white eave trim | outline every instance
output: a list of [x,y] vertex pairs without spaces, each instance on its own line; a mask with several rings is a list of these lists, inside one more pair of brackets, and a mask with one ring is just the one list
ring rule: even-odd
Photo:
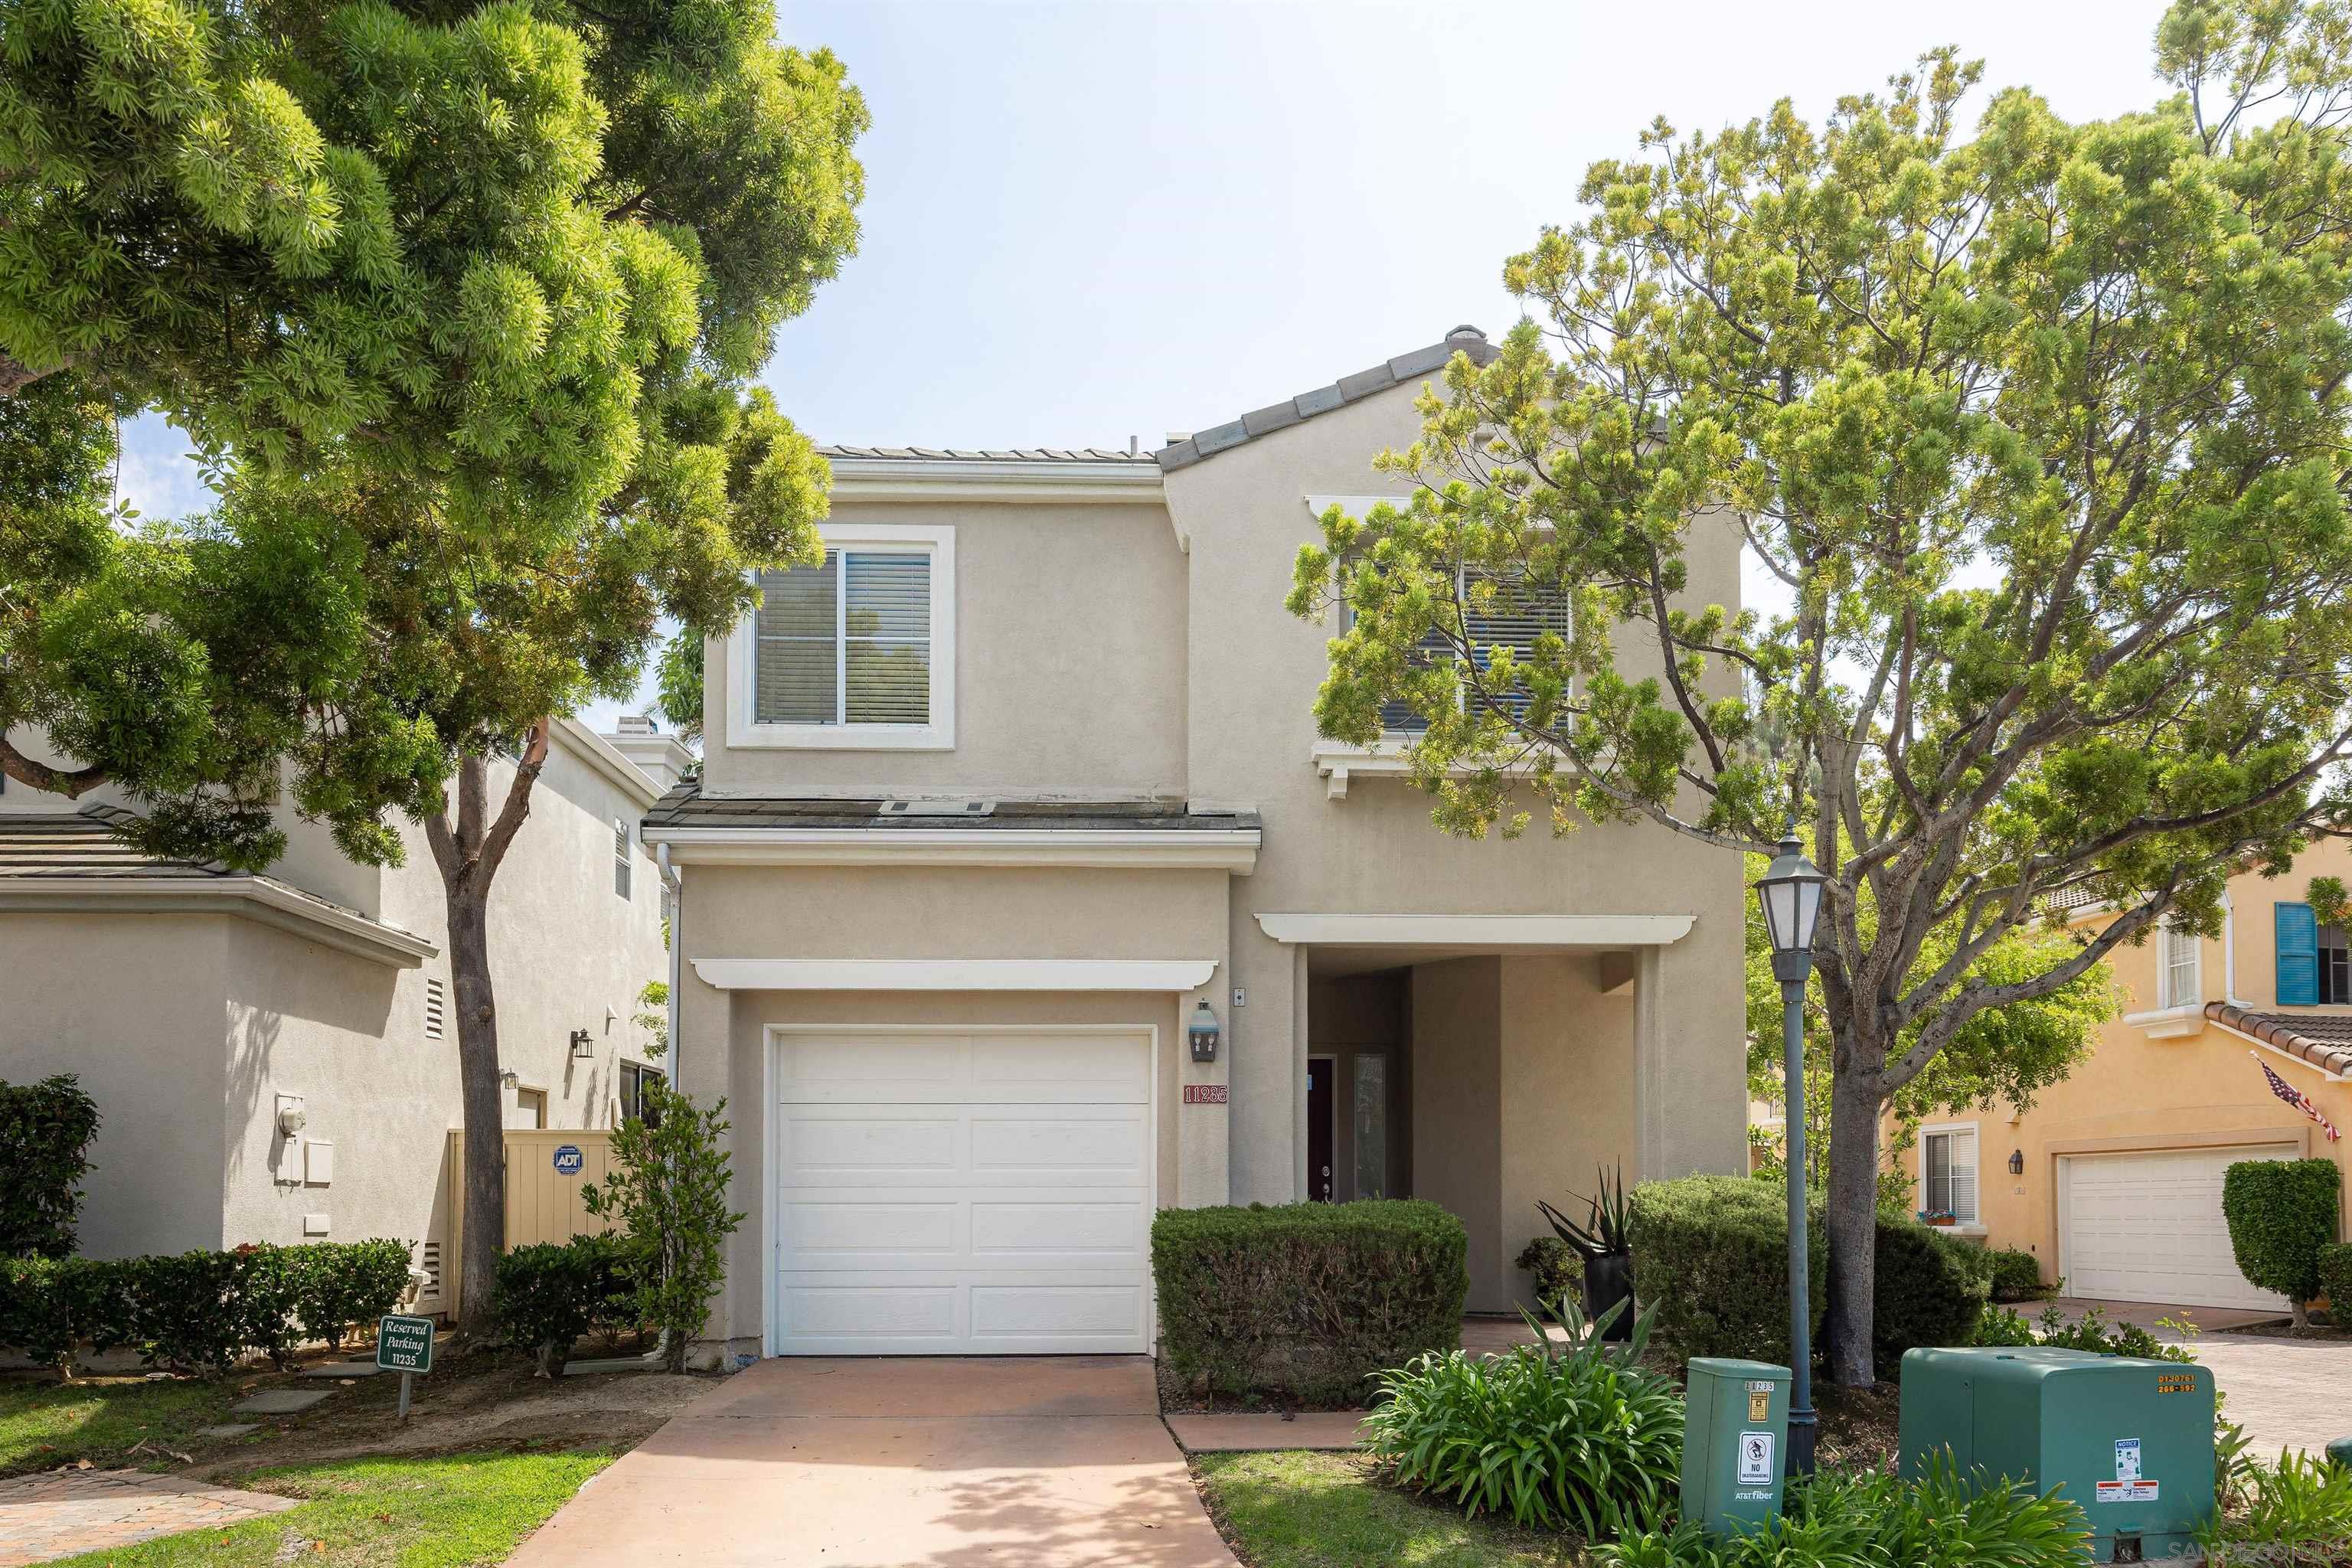
[[1261,837],[1258,829],[1165,830],[830,828],[826,829],[647,826],[642,835],[648,845],[669,845],[674,863],[728,865],[889,865],[1222,869],[1244,875],[1254,870]]
[[698,958],[691,961],[698,976],[707,984],[721,990],[1082,992],[1188,992],[1205,984],[1215,970],[1216,960],[994,960],[972,959],[810,960]]
[[[1367,747],[1335,742],[1317,742],[1309,753],[1319,776],[1326,781],[1327,799],[1345,799],[1351,775],[1398,777],[1409,775],[1414,768],[1407,752],[1412,742],[1409,737],[1401,737]],[[1464,777],[1480,770],[1464,764],[1447,769],[1449,777]],[[1507,774],[1532,771],[1527,763],[1515,763],[1503,770]]]
[[849,500],[966,500],[986,503],[1040,501],[1068,503],[1159,504],[1163,500],[1162,473],[1156,464],[1107,462],[833,458],[833,496]]
[[1354,946],[1457,947],[1480,951],[1513,950],[1543,951],[1574,948],[1617,948],[1671,944],[1688,933],[1696,917],[1687,914],[1580,915],[1465,915],[1260,913],[1255,916],[1264,933],[1280,942]]
[[663,794],[652,777],[603,737],[574,718],[562,718],[555,723],[555,739],[596,773],[623,791],[640,811],[649,809]]
[[0,912],[49,912],[200,913],[238,916],[389,967],[415,969],[439,952],[436,943],[313,898],[267,878],[232,876],[217,878],[56,877],[0,879]]

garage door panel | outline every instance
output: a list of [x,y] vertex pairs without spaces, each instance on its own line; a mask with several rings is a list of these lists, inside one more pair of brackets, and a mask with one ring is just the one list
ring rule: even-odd
[[902,1036],[885,1034],[779,1039],[776,1078],[777,1349],[785,1353],[1116,1352],[1147,1350],[1152,1138],[1149,1037],[1120,1033]]
[[2069,1293],[2079,1297],[2211,1307],[2284,1310],[2284,1299],[2252,1286],[2238,1270],[2221,1205],[2226,1168],[2238,1161],[2294,1157],[2291,1145],[2069,1157],[2064,1269]]

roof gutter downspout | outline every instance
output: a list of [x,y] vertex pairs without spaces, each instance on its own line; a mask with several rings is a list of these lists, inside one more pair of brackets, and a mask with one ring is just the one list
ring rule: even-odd
[[668,1070],[672,1089],[682,1093],[681,1069],[682,1064],[679,1022],[682,938],[682,878],[671,863],[669,844],[664,842],[656,845],[656,865],[669,904],[668,957],[668,978],[666,1005],[669,1058]]

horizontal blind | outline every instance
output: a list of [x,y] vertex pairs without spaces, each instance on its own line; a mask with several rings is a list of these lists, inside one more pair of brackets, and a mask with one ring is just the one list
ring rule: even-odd
[[[1516,660],[1523,664],[1531,659],[1538,639],[1548,632],[1566,640],[1570,637],[1570,613],[1565,596],[1558,593],[1537,593],[1527,588],[1517,574],[1492,576],[1496,587],[1492,609],[1482,611],[1475,606],[1465,585],[1465,629],[1481,671],[1493,668],[1492,649],[1501,646],[1511,649]],[[1528,691],[1523,681],[1515,680],[1507,691],[1495,694],[1496,706],[1515,717],[1524,717],[1528,705]]]
[[754,720],[760,723],[830,724],[839,723],[839,555],[829,551],[821,566],[761,572],[758,579],[763,600],[756,619],[756,665],[753,686]]
[[930,558],[926,554],[853,552],[845,553],[844,634],[845,716],[849,723],[920,725],[929,721],[930,662]]

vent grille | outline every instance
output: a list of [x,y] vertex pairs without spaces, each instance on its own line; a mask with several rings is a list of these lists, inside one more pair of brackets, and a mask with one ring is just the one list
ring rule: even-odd
[[417,1266],[428,1278],[417,1294],[419,1304],[428,1301],[437,1301],[443,1290],[443,1271],[441,1244],[438,1240],[427,1240],[420,1246]]
[[424,1033],[428,1039],[445,1038],[446,995],[444,983],[438,978],[428,977],[425,982]]

